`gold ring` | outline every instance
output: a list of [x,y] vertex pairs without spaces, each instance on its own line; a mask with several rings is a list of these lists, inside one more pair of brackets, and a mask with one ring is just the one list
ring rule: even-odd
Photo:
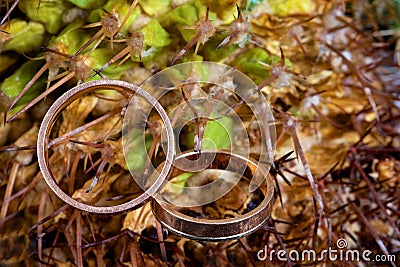
[[[240,238],[249,234],[261,227],[270,216],[271,211],[274,199],[273,177],[261,167],[256,161],[230,152],[222,151],[202,151],[202,154],[214,154],[210,157],[206,156],[205,158],[213,158],[212,164],[207,164],[206,170],[213,169],[218,170],[222,170],[227,167],[229,161],[234,166],[241,166],[245,165],[245,170],[242,177],[249,185],[252,178],[256,174],[265,176],[266,178],[260,189],[263,195],[262,201],[253,209],[243,214],[238,215],[232,218],[213,219],[193,217],[184,214],[182,208],[166,202],[163,198],[160,191],[152,202],[152,210],[155,216],[162,225],[173,233],[192,239],[207,241],[222,241]],[[179,168],[179,162],[185,160],[196,160],[198,156],[198,152],[186,152],[176,156],[173,166],[170,170],[170,177],[174,178],[186,172]],[[199,166],[199,170],[205,166]]]
[[[138,86],[123,81],[115,80],[97,80],[80,84],[65,93],[52,104],[45,116],[41,124],[38,135],[37,148],[38,163],[45,181],[52,191],[62,200],[75,208],[88,212],[102,214],[110,214],[123,212],[139,206],[151,196],[155,195],[163,183],[168,174],[175,156],[174,135],[171,123],[166,112],[157,100],[150,94]],[[59,113],[67,106],[81,96],[100,89],[104,89],[115,90],[119,92],[126,92],[138,94],[151,104],[159,114],[165,126],[166,130],[167,141],[166,158],[165,163],[157,178],[151,186],[142,194],[136,198],[122,204],[111,206],[94,206],[79,202],[68,195],[61,189],[55,181],[48,165],[48,150],[51,145],[49,142],[49,136]]]

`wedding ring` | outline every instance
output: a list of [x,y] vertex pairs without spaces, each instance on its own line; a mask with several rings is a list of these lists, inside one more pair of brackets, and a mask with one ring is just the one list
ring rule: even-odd
[[[101,214],[110,214],[123,212],[138,207],[150,197],[157,193],[168,174],[174,159],[175,152],[174,135],[170,120],[164,109],[153,96],[141,88],[137,86],[124,81],[104,79],[83,83],[69,90],[54,102],[44,117],[39,130],[37,145],[37,153],[39,166],[45,181],[52,191],[62,200],[72,206],[83,211]],[[143,98],[152,105],[162,119],[166,132],[166,140],[165,163],[162,168],[158,173],[158,177],[154,181],[140,196],[125,203],[112,206],[96,206],[90,205],[80,202],[66,194],[58,185],[54,179],[49,167],[48,150],[52,144],[49,140],[50,133],[58,116],[64,108],[83,95],[96,91],[97,90],[115,90],[121,93],[129,93],[138,95]]]
[[[228,165],[237,166],[239,171],[245,164],[245,169],[243,174],[239,173],[249,186],[250,182],[254,175],[264,175],[266,178],[258,190],[261,190],[263,198],[257,206],[242,214],[230,218],[214,219],[194,217],[187,215],[182,212],[185,208],[172,205],[166,201],[162,193],[165,187],[158,193],[152,201],[152,210],[155,216],[162,225],[170,231],[181,236],[192,239],[206,241],[223,241],[240,238],[249,234],[256,230],[263,225],[270,216],[274,198],[273,177],[254,160],[229,152],[223,151],[202,151],[202,157],[205,153],[205,159],[212,159],[212,163],[206,160],[199,164],[197,170],[201,172],[205,170],[224,170]],[[174,164],[170,170],[170,177],[171,179],[187,172],[178,167],[181,161],[194,160],[198,159],[198,152],[185,152],[176,156]],[[192,166],[191,171],[196,171],[196,167]],[[202,191],[201,193],[210,194],[211,192]],[[188,196],[189,198],[194,197],[193,194]],[[230,172],[234,175],[232,168]],[[183,194],[184,190],[179,193]],[[159,167],[163,167],[162,163]]]

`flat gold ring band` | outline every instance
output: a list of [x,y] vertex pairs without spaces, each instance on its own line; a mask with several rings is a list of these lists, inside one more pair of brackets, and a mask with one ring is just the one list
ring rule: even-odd
[[[152,210],[155,216],[162,225],[170,231],[181,236],[192,239],[206,241],[224,241],[243,237],[253,232],[263,225],[269,217],[272,209],[274,194],[273,180],[271,175],[261,170],[267,179],[265,179],[264,183],[260,188],[264,195],[264,198],[256,208],[242,215],[231,218],[214,220],[212,219],[196,218],[188,216],[178,211],[175,206],[160,200],[157,201],[157,196],[152,201]],[[255,172],[260,170],[256,161],[227,151],[202,151],[202,155],[209,153],[215,154],[213,166],[222,169],[225,167],[223,162],[231,161],[235,162],[239,165],[246,164],[245,176],[252,176]],[[180,161],[189,159],[194,160],[199,152],[186,152],[175,157],[174,165],[171,169],[170,177],[174,177],[185,172],[176,167]]]

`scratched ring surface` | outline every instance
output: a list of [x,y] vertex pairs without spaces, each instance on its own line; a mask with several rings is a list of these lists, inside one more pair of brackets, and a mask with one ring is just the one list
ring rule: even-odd
[[[272,176],[261,169],[262,174],[266,177],[260,188],[264,197],[257,207],[247,213],[230,218],[222,219],[213,219],[197,218],[186,215],[177,210],[176,206],[172,205],[165,201],[160,193],[155,196],[151,203],[153,213],[159,222],[170,231],[187,238],[204,241],[224,241],[241,238],[255,231],[259,228],[267,221],[270,216],[274,199],[274,189]],[[203,164],[209,166],[214,166],[214,168],[222,168],[227,161],[233,162],[233,165],[246,165],[246,170],[243,176],[249,181],[256,173],[261,174],[256,161],[252,159],[226,151],[202,151],[202,154],[206,154],[204,158],[212,158],[213,164]],[[196,152],[185,152],[175,157],[175,164],[171,169],[170,177],[173,178],[185,172],[178,168],[179,162],[188,159],[192,160],[199,154]]]
[[[175,156],[174,135],[170,120],[164,109],[153,96],[141,88],[137,86],[124,81],[114,80],[97,80],[80,84],[65,93],[52,104],[45,116],[41,124],[38,135],[37,148],[38,163],[45,181],[52,191],[61,199],[66,203],[80,210],[92,213],[107,214],[119,213],[130,210],[141,205],[145,201],[159,190],[168,174]],[[115,90],[119,92],[125,92],[134,93],[142,97],[153,106],[160,116],[164,124],[167,138],[166,143],[166,163],[152,185],[142,194],[136,198],[122,204],[111,206],[93,206],[78,201],[66,194],[58,185],[55,181],[48,165],[48,150],[51,145],[49,142],[49,136],[59,113],[67,106],[80,97],[86,94],[101,89]]]

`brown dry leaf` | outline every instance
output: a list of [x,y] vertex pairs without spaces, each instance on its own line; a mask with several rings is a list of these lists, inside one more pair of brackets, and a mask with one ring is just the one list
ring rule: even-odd
[[386,222],[385,222],[381,219],[373,219],[369,221],[372,226],[378,235],[383,236],[392,236],[393,234],[393,229],[389,226],[388,226]]
[[69,132],[82,125],[83,125],[85,120],[95,107],[98,101],[97,97],[93,95],[86,95],[76,100],[72,103],[63,111],[62,115],[63,121],[61,125],[60,124],[59,136]]
[[[32,128],[23,135],[15,142],[15,146],[20,147],[29,146],[36,143],[37,141],[37,137],[39,129],[39,128],[35,123]],[[33,150],[27,150],[25,151],[20,151],[11,153],[11,154],[17,162],[18,162],[22,165],[29,165],[32,161],[33,158],[37,151]]]
[[122,174],[118,173],[112,175],[108,175],[104,173],[100,175],[98,184],[92,189],[90,193],[87,193],[86,191],[92,183],[92,179],[85,182],[84,186],[80,189],[76,190],[72,196],[72,198],[84,203],[91,204],[95,204],[100,206],[105,204],[110,205],[101,197],[106,195],[110,190],[112,183],[116,181]]
[[142,207],[132,211],[128,212],[124,220],[122,230],[128,229],[134,232],[138,232],[139,233],[143,231],[145,229],[151,227],[156,227],[156,222],[151,210],[151,205],[148,203],[143,206]]
[[316,144],[312,146],[310,150],[306,154],[307,160],[309,163],[310,167],[313,171],[313,174],[317,177],[326,173],[337,163],[341,161],[345,156],[347,152],[347,147],[344,145],[337,145],[326,143],[322,140],[321,144]]
[[377,170],[379,175],[378,180],[383,181],[389,179],[389,180],[385,182],[386,185],[390,187],[394,187],[397,185],[398,189],[400,186],[400,174],[399,176],[400,170],[400,162],[396,160],[387,158],[379,162],[377,166]]
[[322,69],[321,71],[312,73],[312,74],[307,76],[307,81],[306,79],[307,84],[315,86],[321,86],[327,83],[330,79],[333,74],[333,71],[331,70]]

